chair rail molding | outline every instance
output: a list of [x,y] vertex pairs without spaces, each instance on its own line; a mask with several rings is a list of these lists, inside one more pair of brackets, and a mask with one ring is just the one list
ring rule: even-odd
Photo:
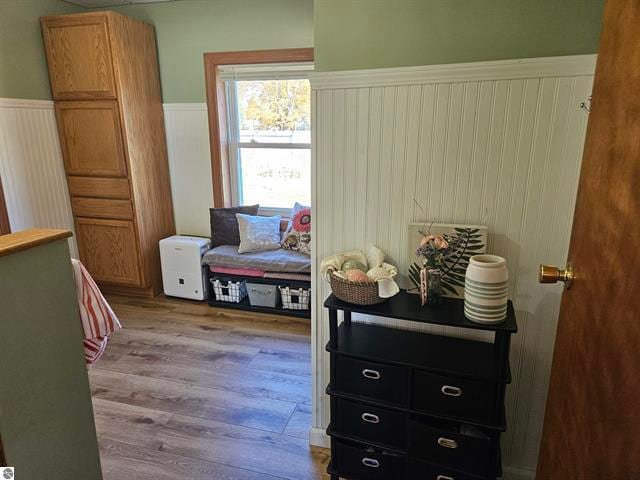
[[316,72],[309,75],[312,87],[316,90],[327,89],[409,85],[462,82],[475,82],[485,80],[510,80],[531,78],[593,76],[597,55],[593,55],[583,55],[494,61],[407,67],[330,72]]
[[[508,388],[506,401],[508,430],[502,442],[506,478],[532,478],[536,466],[561,292],[539,289],[536,276],[537,263],[566,261],[588,115],[579,106],[591,93],[596,55],[575,56],[312,74],[312,201],[314,212],[313,262],[314,296],[312,304],[313,420],[311,443],[325,443],[320,433],[329,420],[329,403],[324,392],[329,378],[329,357],[324,348],[329,338],[328,317],[322,306],[331,289],[319,273],[319,260],[333,253],[376,243],[395,265],[405,265],[408,223],[428,220],[440,223],[483,224],[489,227],[488,251],[507,258],[510,275],[510,296],[517,310],[520,332],[514,336],[511,352],[512,383]],[[476,338],[477,334],[424,325],[420,330]],[[354,321],[371,321],[407,329],[403,321],[354,317]],[[416,208],[415,199],[424,210]]]

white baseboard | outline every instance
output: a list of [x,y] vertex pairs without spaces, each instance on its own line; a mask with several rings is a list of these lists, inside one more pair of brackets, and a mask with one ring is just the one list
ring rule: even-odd
[[534,480],[535,476],[535,471],[531,470],[520,469],[512,467],[503,467],[503,480]]
[[313,428],[310,430],[309,441],[310,445],[323,448],[330,448],[330,438],[326,433],[325,429],[319,428]]

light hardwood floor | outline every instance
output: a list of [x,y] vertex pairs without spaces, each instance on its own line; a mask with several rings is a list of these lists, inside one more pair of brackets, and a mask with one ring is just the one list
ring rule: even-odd
[[202,303],[163,298],[149,300],[110,296],[109,300],[125,329],[111,336],[105,355],[89,372],[104,476],[105,480],[192,480],[325,479],[328,451],[308,446],[308,433],[311,421],[310,322],[276,316],[264,316],[210,308]]

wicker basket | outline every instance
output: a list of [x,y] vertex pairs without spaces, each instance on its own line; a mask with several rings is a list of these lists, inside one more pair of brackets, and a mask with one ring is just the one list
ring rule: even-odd
[[336,276],[333,269],[328,272],[328,278],[333,294],[339,299],[349,303],[360,305],[372,305],[384,302],[387,299],[378,296],[378,282],[354,282]]

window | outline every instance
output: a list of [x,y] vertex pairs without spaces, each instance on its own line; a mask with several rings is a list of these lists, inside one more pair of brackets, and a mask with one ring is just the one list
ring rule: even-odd
[[222,67],[222,75],[225,80],[227,99],[229,157],[233,203],[239,205],[260,204],[262,213],[288,213],[295,202],[310,204],[311,178],[311,142],[310,85],[306,76],[309,66],[305,64],[302,68],[297,65],[293,71],[291,66],[252,67],[248,66]]

